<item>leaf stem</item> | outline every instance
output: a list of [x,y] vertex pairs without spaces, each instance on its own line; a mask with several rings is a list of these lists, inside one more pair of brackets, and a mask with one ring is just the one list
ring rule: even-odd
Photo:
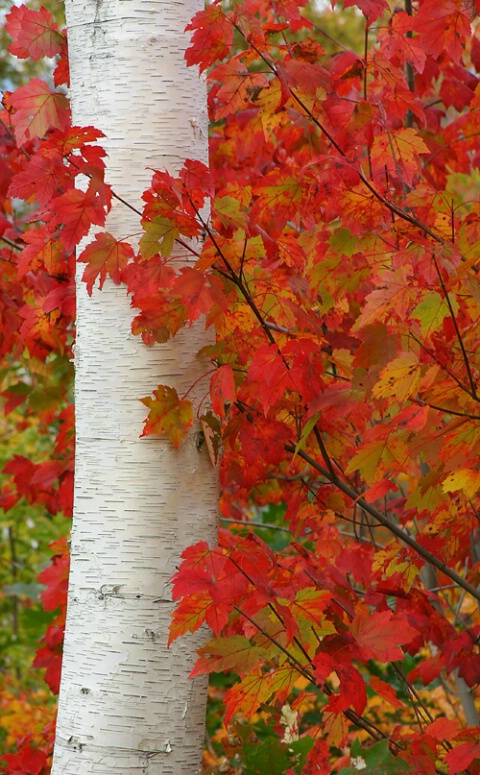
[[469,380],[471,390],[470,394],[474,400],[479,401],[475,383],[468,358],[463,341],[456,319],[449,295],[447,290],[439,268],[435,252],[432,252],[432,257],[439,280],[441,286],[448,306],[450,315],[455,329],[456,334],[462,353]]

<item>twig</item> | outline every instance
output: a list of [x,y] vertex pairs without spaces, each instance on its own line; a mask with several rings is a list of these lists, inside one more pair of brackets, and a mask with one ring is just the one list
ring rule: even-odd
[[432,258],[449,310],[450,315],[454,326],[457,337],[462,353],[470,384],[472,398],[477,401],[479,400],[476,391],[476,387],[470,365],[463,341],[456,319],[449,295],[440,271],[436,257],[434,252],[432,252]]
[[[296,454],[307,462],[333,484],[402,541],[410,547],[427,562],[431,564],[462,588],[476,600],[480,602],[480,592],[456,572],[450,568],[442,561],[422,546],[412,537],[374,506],[368,503],[361,494],[337,477],[332,478],[330,472],[309,455],[300,449]],[[288,452],[295,453],[295,445],[286,443],[285,447]]]
[[291,533],[291,531],[288,527],[276,525],[271,523],[265,523],[257,521],[247,520],[243,521],[241,520],[237,520],[232,518],[220,517],[220,521],[238,525],[247,528],[251,526],[259,528],[272,529],[289,533]]
[[[0,239],[7,244],[12,248],[16,250],[21,251],[23,250],[24,246],[20,245],[12,240],[11,240],[3,235],[0,238]],[[5,259],[3,260],[7,260],[9,259]]]

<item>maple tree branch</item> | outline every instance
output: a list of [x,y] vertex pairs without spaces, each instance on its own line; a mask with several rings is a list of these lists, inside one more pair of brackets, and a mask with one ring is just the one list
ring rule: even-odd
[[[111,196],[140,217],[140,219],[144,219],[145,217],[141,211],[118,194],[110,187]],[[193,255],[198,258],[200,257],[200,253],[199,253],[187,243],[180,238],[176,237],[174,242],[176,242]],[[78,165],[75,164],[74,158],[71,154],[68,161],[78,168]],[[84,173],[91,180],[92,178],[92,174]],[[146,220],[153,222],[147,215]]]
[[431,723],[435,720],[427,706],[422,699],[414,686],[407,678],[404,674],[401,664],[396,661],[391,662],[392,667],[404,685],[414,707],[414,699],[422,709],[426,716],[429,723]]
[[223,522],[230,523],[234,525],[238,525],[244,528],[251,526],[259,528],[270,529],[286,532],[291,534],[291,531],[289,527],[278,525],[271,523],[265,523],[257,521],[247,520],[249,521],[244,521],[232,518],[220,517],[220,521]]
[[247,244],[248,240],[246,235],[245,237],[244,243],[243,247],[242,254],[240,261],[239,277],[243,283],[244,281],[245,283],[244,265],[246,254]]
[[[250,617],[237,606],[231,606],[241,615],[248,619],[263,635],[286,655],[291,665],[300,672],[300,674],[309,680],[313,685],[317,686],[315,679],[307,668],[302,665],[298,660],[271,635],[258,625],[253,618]],[[403,746],[392,739],[372,722],[352,709],[342,711],[347,718],[355,724],[366,731],[376,740],[387,739],[400,750],[404,750]],[[246,571],[229,555],[229,559],[235,566],[240,573],[242,573],[252,586],[256,587],[255,583]],[[296,636],[294,636],[293,640],[310,665],[311,659],[308,653]],[[272,603],[268,601],[267,605],[286,631],[286,626],[281,616]],[[333,694],[332,690],[324,683],[323,687],[328,697]]]
[[[15,250],[22,251],[24,246],[22,246],[12,240],[11,240],[3,235],[0,238],[0,239]],[[9,259],[4,259],[2,260],[9,261],[12,263],[15,263]]]
[[336,477],[335,471],[334,471],[332,463],[325,446],[319,430],[315,424],[313,431],[322,455],[330,473],[331,477]]
[[439,365],[442,370],[456,382],[458,386],[472,398],[473,398],[471,392],[467,386],[463,384],[461,380],[446,367],[429,348],[410,331],[409,330],[408,334],[421,348],[425,350],[430,357]]
[[[279,642],[251,617],[243,611],[237,606],[233,604],[232,608],[249,621],[267,640],[275,645],[281,652],[285,654],[291,666],[295,669],[312,684],[318,688],[314,676],[284,647]],[[374,724],[350,709],[341,711],[350,721],[368,733],[375,740],[387,739],[393,745],[400,750],[404,750],[404,747],[399,743],[391,738]],[[333,692],[325,683],[323,687],[327,696],[331,696]],[[440,773],[440,775],[446,775],[446,773]]]
[[279,325],[275,323],[269,321],[265,321],[265,326],[270,329],[279,333],[284,333],[285,335],[293,337],[293,338],[298,336],[297,332],[292,331],[284,326]]
[[452,320],[460,347],[461,349],[471,388],[471,395],[474,400],[479,401],[478,397],[476,387],[468,358],[460,331],[456,319],[449,295],[440,271],[436,257],[434,252],[432,252],[432,258],[449,310],[450,316]]
[[[414,216],[407,213],[400,207],[386,197],[379,193],[367,177],[361,168],[356,170],[360,179],[376,199],[386,207],[392,213],[396,214],[405,221],[415,226],[441,245],[445,245],[445,240],[426,226]],[[295,93],[289,86],[289,92],[307,114],[310,119],[325,135],[343,158],[348,158],[343,151],[323,125],[316,119],[308,108],[299,97]]]
[[[435,567],[468,593],[476,600],[480,602],[480,592],[455,571],[450,568],[442,561],[422,546],[412,537],[374,506],[368,503],[359,492],[336,476],[332,477],[329,471],[322,466],[313,458],[302,450],[298,450],[296,454],[307,462],[316,470],[324,476],[341,491],[358,504],[381,524],[411,548],[427,562]],[[285,449],[291,453],[295,453],[295,444],[286,444]]]
[[[473,132],[454,139],[448,142],[443,145],[428,157],[429,158],[422,163],[424,168],[432,162],[438,155],[442,153],[447,149],[455,144],[460,143],[472,138],[480,135],[480,132]],[[429,107],[441,101],[442,100],[437,100],[437,101],[424,107]]]
[[[360,179],[376,199],[391,211],[407,222],[421,230],[435,241],[442,245],[446,244],[445,240],[439,235],[434,232],[414,216],[408,213],[385,196],[379,193],[367,177],[361,168],[356,170]],[[300,105],[302,109],[309,118],[325,136],[337,151],[343,158],[348,159],[346,154],[328,131],[318,119],[313,115],[311,111],[289,85],[288,90],[293,99]],[[274,65],[270,62],[266,58],[254,43],[246,38],[242,30],[232,21],[232,25],[263,61],[275,77],[280,79],[277,71]]]
[[[276,341],[268,327],[260,312],[255,304],[247,287],[241,278],[236,275],[228,260],[223,253],[215,238],[214,232],[210,229],[209,225],[205,222],[197,208],[194,209],[202,226],[211,240],[218,254],[226,266],[229,273],[228,278],[241,292],[261,326],[271,344],[276,344]],[[194,207],[193,203],[191,202],[192,206]]]
[[[364,62],[363,85],[363,93],[364,101],[368,102],[368,49],[369,27],[367,23],[367,19],[365,17],[364,48]],[[371,158],[371,146],[367,144],[366,153],[367,153],[368,169],[370,179],[373,179],[373,174]]]
[[[351,532],[340,528],[337,528],[340,535],[343,535],[354,539],[358,542],[362,542],[366,543],[370,545],[374,545],[375,549],[385,549],[385,545],[379,543],[376,539],[374,541],[371,536],[361,535],[356,535],[355,532]],[[452,588],[456,588],[456,585],[452,585]]]
[[[229,555],[230,561],[234,564],[237,569],[249,582],[255,589],[257,586],[254,581],[244,569]],[[271,602],[267,602],[268,607],[276,617],[286,632],[287,629],[285,623],[279,613]],[[303,645],[295,635],[293,639],[295,643],[308,662],[311,662],[310,657]]]
[[[251,617],[235,604],[231,606],[241,616],[247,619],[263,636],[286,656],[290,665],[312,684],[318,686],[312,673],[304,666],[283,646],[279,642]],[[405,746],[392,738],[384,732],[375,724],[351,709],[342,710],[343,715],[354,724],[365,731],[375,740],[385,739],[399,750],[405,750]],[[230,555],[230,560],[254,587],[254,582],[249,576],[236,562]],[[294,641],[311,665],[311,658],[295,636]],[[272,604],[268,602],[268,606],[276,616],[285,630],[285,625],[281,617]],[[335,694],[324,681],[323,688],[328,697]],[[447,773],[439,768],[435,767],[436,775],[447,775]],[[318,582],[305,571],[318,588]],[[415,713],[417,706],[413,705]],[[350,612],[346,611],[350,617]],[[423,702],[419,701],[423,707]]]
[[[468,726],[479,726],[479,717],[476,709],[471,690],[464,681],[458,674],[458,670],[454,670],[453,676],[457,689],[458,697],[460,700]],[[425,566],[424,581],[424,585],[430,592],[435,591],[439,591],[443,592],[447,587],[440,587],[436,588],[437,578],[435,571],[431,566]],[[452,607],[449,600],[445,599],[446,604],[454,616],[454,625],[459,621],[458,613],[464,598],[464,593],[462,593],[456,612]],[[441,615],[445,617],[443,606],[439,597],[437,595],[437,600],[434,605]],[[461,621],[463,628],[470,636],[474,644],[476,644],[476,639],[464,621]],[[448,693],[445,684],[444,687],[448,698]],[[453,708],[453,701],[450,702]]]
[[232,608],[249,621],[268,641],[272,643],[283,653],[284,653],[292,667],[298,670],[301,675],[314,685],[316,685],[314,676],[284,647],[279,642],[251,617],[243,611],[236,605],[232,603]]
[[313,29],[314,29],[329,40],[337,45],[345,51],[351,50],[344,44],[332,36],[332,35],[316,25],[309,19],[309,23],[311,24]]
[[[385,133],[386,133],[396,172],[401,184],[404,195],[407,195],[411,189],[408,186],[403,179],[401,171],[399,165],[396,152],[394,147],[391,133],[387,123],[385,114],[384,110],[380,106],[380,110],[384,123],[383,129]],[[388,174],[388,168],[387,171],[387,176]],[[387,187],[388,190],[388,184]]]
[[480,421],[480,415],[476,415],[458,411],[436,405],[429,402],[411,397],[409,397],[409,400],[419,406],[427,406],[433,409],[450,415],[473,420],[476,421]]

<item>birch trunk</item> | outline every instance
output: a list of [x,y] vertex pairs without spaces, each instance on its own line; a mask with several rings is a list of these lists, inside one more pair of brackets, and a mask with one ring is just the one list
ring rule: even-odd
[[[182,638],[168,651],[166,645],[171,609],[169,579],[175,571],[181,551],[196,540],[213,540],[216,530],[217,489],[216,474],[203,450],[198,451],[192,435],[177,452],[164,439],[139,439],[147,409],[137,401],[162,383],[175,386],[181,395],[208,367],[197,360],[196,353],[206,342],[202,328],[189,329],[170,344],[149,349],[130,333],[132,313],[124,288],[109,284],[89,298],[82,283],[78,281],[78,326],[75,358],[77,446],[72,563],[53,775],[131,775],[191,775],[200,772],[206,696],[205,682],[188,679],[200,638]],[[94,125],[107,134],[108,181],[123,199],[141,209],[141,194],[148,186],[152,172],[145,167],[178,169],[186,157],[207,160],[207,124],[205,91],[195,71],[186,69],[182,55],[187,39],[182,30],[202,4],[200,0],[66,0],[74,125]],[[116,203],[106,228],[117,237],[139,233],[138,215]]]

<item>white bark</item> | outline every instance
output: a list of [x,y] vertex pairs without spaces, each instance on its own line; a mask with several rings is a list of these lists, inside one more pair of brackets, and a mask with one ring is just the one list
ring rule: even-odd
[[[63,669],[53,775],[131,775],[193,775],[199,771],[204,733],[205,682],[188,679],[201,638],[185,637],[166,650],[171,610],[169,579],[175,571],[182,549],[198,540],[214,540],[216,528],[217,478],[204,450],[198,451],[192,434],[177,452],[166,439],[139,439],[147,409],[137,401],[161,384],[175,385],[180,395],[207,369],[194,355],[206,341],[202,328],[188,329],[170,344],[149,349],[130,333],[132,311],[124,288],[107,283],[89,299],[82,283],[78,282],[78,324],[75,360],[76,384],[77,449],[72,561]],[[141,210],[141,193],[148,187],[152,172],[145,167],[178,169],[186,157],[207,160],[207,123],[204,88],[195,69],[186,69],[182,53],[188,41],[182,30],[203,3],[194,0],[66,0],[74,124],[94,125],[108,135],[104,145],[109,154],[107,179],[124,199]],[[119,238],[139,232],[139,218],[121,204],[115,205],[106,228]],[[208,388],[202,382],[199,396]]]

